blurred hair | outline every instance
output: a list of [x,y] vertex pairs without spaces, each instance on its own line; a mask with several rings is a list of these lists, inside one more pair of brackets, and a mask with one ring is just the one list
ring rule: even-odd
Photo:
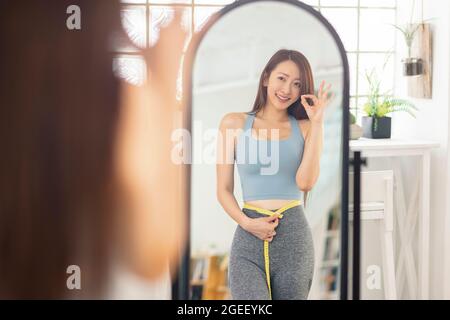
[[[2,48],[0,52],[0,269],[0,298],[62,298],[73,294],[66,288],[67,266],[74,264],[81,267],[82,294],[94,295],[101,290],[107,275],[110,241],[116,219],[113,206],[115,187],[112,172],[112,156],[119,111],[119,80],[114,76],[112,68],[111,36],[116,32],[121,33],[119,1],[102,1],[86,0],[68,1],[40,0],[36,1],[0,1],[0,41]],[[67,7],[74,3],[81,8],[81,30],[68,30],[66,26]]]

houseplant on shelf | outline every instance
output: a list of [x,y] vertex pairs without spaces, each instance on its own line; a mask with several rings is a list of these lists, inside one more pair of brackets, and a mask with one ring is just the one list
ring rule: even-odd
[[380,81],[375,76],[375,68],[369,73],[366,72],[366,77],[369,84],[369,93],[367,101],[363,107],[364,111],[367,115],[362,117],[363,137],[376,139],[385,138],[390,138],[391,134],[391,118],[386,116],[388,114],[401,111],[406,112],[415,118],[414,111],[418,110],[412,103],[406,100],[393,97],[392,95],[380,93]]

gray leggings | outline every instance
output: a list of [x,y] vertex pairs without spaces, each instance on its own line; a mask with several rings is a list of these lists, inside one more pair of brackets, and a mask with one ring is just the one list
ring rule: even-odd
[[[298,300],[307,299],[311,285],[314,271],[314,249],[311,231],[305,216],[303,206],[298,205],[283,212],[276,230],[276,234],[269,244],[270,286],[272,290],[269,290],[265,269],[264,246],[264,241],[243,229],[238,225],[235,231],[231,248],[228,275],[229,286],[231,291],[231,298],[237,300],[267,300],[271,298],[275,300]],[[267,217],[268,216],[251,209],[243,208],[242,211],[251,218]]]

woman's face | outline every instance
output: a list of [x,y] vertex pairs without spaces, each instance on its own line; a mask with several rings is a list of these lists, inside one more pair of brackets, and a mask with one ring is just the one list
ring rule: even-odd
[[268,99],[267,103],[270,103],[274,108],[282,110],[287,109],[290,105],[298,99],[300,95],[300,76],[298,67],[292,60],[285,60],[287,61],[280,62],[271,73],[268,79],[264,80],[264,86],[267,86],[267,95]]

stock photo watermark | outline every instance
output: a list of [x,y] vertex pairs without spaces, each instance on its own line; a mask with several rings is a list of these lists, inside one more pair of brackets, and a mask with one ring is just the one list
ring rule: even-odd
[[381,288],[381,270],[380,266],[376,265],[371,265],[367,267],[366,272],[369,275],[366,280],[366,285],[367,289],[372,290],[380,290]]
[[66,273],[70,275],[69,276],[66,281],[66,283],[67,289],[72,290],[81,290],[81,270],[79,266],[77,265],[69,265],[66,270]]
[[79,6],[77,5],[71,5],[67,7],[66,12],[69,15],[66,20],[66,26],[68,30],[81,30],[81,10]]
[[[201,121],[194,121],[192,129],[193,134],[187,130],[182,128],[176,129],[172,132],[171,139],[173,146],[171,152],[171,159],[174,164],[232,164],[235,162],[238,164],[248,164],[261,165],[261,175],[273,175],[278,172],[280,165],[279,129],[270,129],[271,140],[258,139],[253,137],[250,129],[244,131],[243,129],[226,129],[224,134],[219,130],[214,128],[204,129]],[[259,129],[258,135],[266,136],[269,130],[265,129]],[[234,148],[234,141],[239,139],[239,143]]]

